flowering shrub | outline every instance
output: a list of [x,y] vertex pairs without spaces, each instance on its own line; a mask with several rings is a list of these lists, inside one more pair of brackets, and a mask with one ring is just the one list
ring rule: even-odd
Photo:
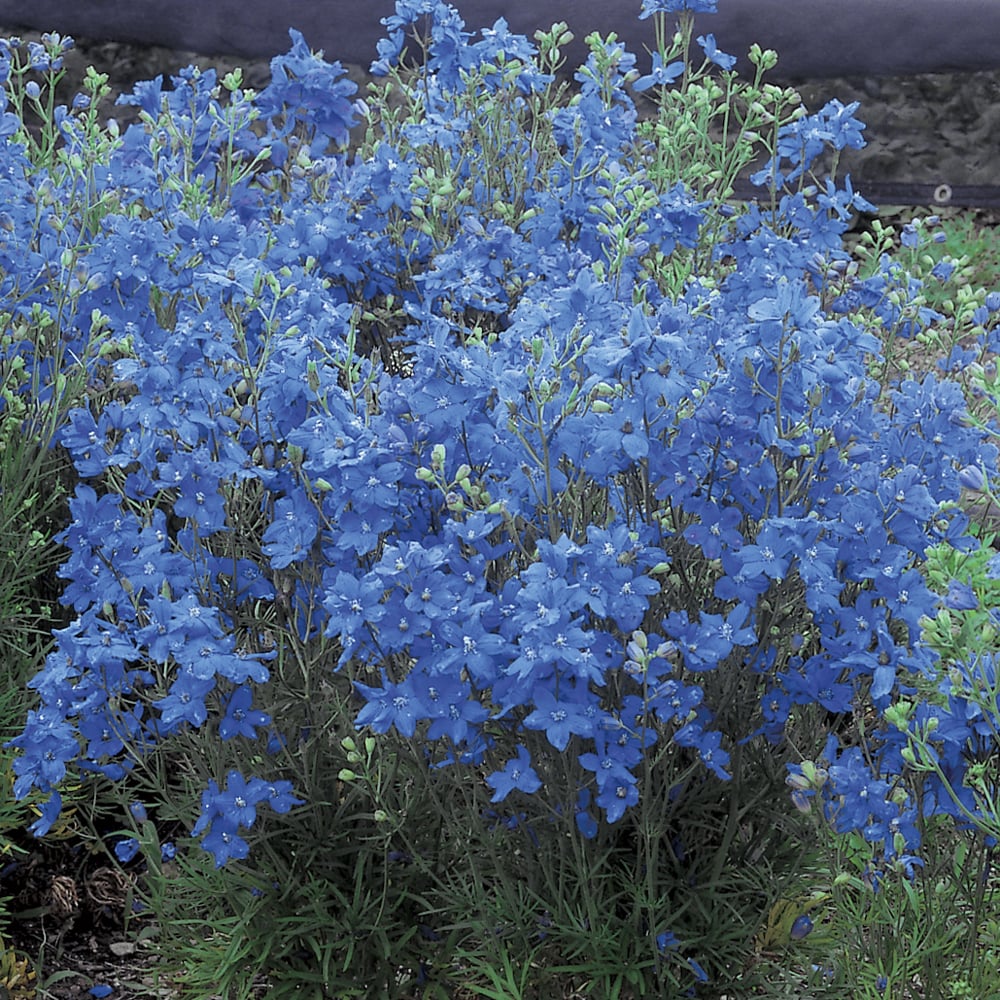
[[[859,195],[809,171],[818,153],[862,143],[856,108],[833,102],[810,116],[779,88],[740,84],[710,34],[698,38],[705,65],[692,67],[690,17],[670,43],[663,12],[715,9],[715,2],[644,4],[662,42],[647,77],[615,40],[595,37],[572,92],[558,82],[560,25],[533,44],[497,23],[474,41],[453,9],[427,0],[399,0],[374,67],[389,80],[362,103],[338,66],[311,54],[299,34],[260,95],[195,69],[139,86],[123,101],[142,109],[141,123],[98,134],[86,99],[53,111],[55,139],[38,144],[9,112],[4,119],[0,253],[6,326],[48,315],[58,354],[9,336],[3,364],[23,366],[43,396],[70,370],[87,372],[88,400],[71,413],[60,436],[79,476],[64,533],[64,603],[75,615],[31,685],[40,700],[17,739],[16,792],[49,794],[35,832],[44,833],[60,813],[59,782],[75,771],[126,783],[156,749],[193,730],[240,745],[244,768],[209,781],[194,830],[219,866],[245,856],[262,805],[283,814],[304,803],[281,768],[282,753],[305,732],[286,731],[268,701],[294,659],[350,681],[357,727],[418,740],[431,766],[479,770],[496,805],[538,795],[588,838],[643,806],[642,789],[661,779],[683,797],[694,761],[722,783],[733,777],[740,747],[761,740],[788,750],[802,712],[867,719],[867,752],[829,737],[826,769],[792,767],[796,804],[818,797],[839,831],[856,830],[887,855],[919,851],[918,808],[956,812],[935,771],[912,775],[892,710],[936,670],[936,653],[920,637],[939,600],[920,571],[931,546],[969,547],[958,470],[995,468],[996,449],[967,416],[962,389],[934,376],[877,380],[884,333],[912,337],[938,317],[896,293],[902,276],[887,255],[861,276],[840,242]],[[760,202],[739,208],[727,203],[733,177],[763,151]],[[948,715],[956,749],[978,739],[966,714]],[[421,69],[404,66],[408,31],[425,50]],[[641,122],[628,85],[657,100]],[[705,140],[722,107],[730,113],[722,139]],[[956,751],[946,777],[960,787],[966,759]],[[367,131],[352,153],[343,148],[359,120]],[[752,52],[761,73],[774,59]]]

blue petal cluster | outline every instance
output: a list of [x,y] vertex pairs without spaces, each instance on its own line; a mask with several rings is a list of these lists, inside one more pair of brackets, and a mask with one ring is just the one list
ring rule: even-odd
[[[399,0],[377,65],[389,73],[411,28],[426,30],[427,70],[416,85],[423,118],[398,125],[353,158],[339,151],[354,121],[353,86],[294,34],[265,91],[222,99],[213,73],[192,71],[138,86],[131,97],[152,123],[128,127],[94,176],[104,199],[90,220],[38,212],[71,193],[30,167],[24,147],[6,137],[0,151],[0,295],[23,313],[56,307],[46,275],[66,251],[88,248],[75,271],[67,357],[85,357],[95,327],[108,345],[91,364],[95,403],[73,412],[60,437],[80,476],[63,534],[65,603],[73,615],[32,685],[40,700],[17,739],[16,795],[48,794],[36,832],[48,830],[62,807],[57,786],[73,771],[126,780],[137,751],[201,726],[227,740],[281,740],[265,704],[276,638],[329,650],[329,667],[353,678],[359,727],[426,740],[438,762],[479,766],[495,800],[554,789],[561,755],[571,755],[584,778],[565,804],[586,836],[640,804],[640,774],[665,747],[726,780],[735,744],[758,737],[779,744],[796,709],[815,704],[837,717],[869,704],[877,717],[937,666],[919,626],[938,604],[918,571],[930,544],[965,544],[959,469],[996,469],[996,447],[968,421],[960,388],[931,374],[883,387],[868,375],[882,347],[869,328],[900,322],[890,263],[868,278],[843,279],[845,218],[862,201],[850,186],[778,192],[775,207],[724,213],[677,183],[651,177],[626,81],[635,60],[613,42],[601,43],[579,75],[580,95],[533,122],[525,104],[548,85],[529,44],[498,23],[474,43],[453,9],[431,0]],[[916,804],[892,785],[905,766],[898,739],[876,722],[870,757],[831,744],[824,796],[839,829],[860,829],[874,842],[914,844]],[[219,864],[244,856],[260,804],[284,813],[298,803],[290,784],[234,773],[205,791],[195,831]],[[835,103],[782,129],[766,179],[797,178],[822,150],[862,143],[854,107]],[[504,58],[518,115],[503,129],[470,115],[457,96],[480,78],[485,103],[500,74],[476,72]],[[933,708],[950,728],[946,771],[960,787],[965,749],[981,733],[955,693],[953,709]],[[625,178],[640,210],[630,242],[610,233],[608,190]],[[715,676],[740,676],[747,703],[723,720],[707,694]],[[644,4],[643,13],[715,10],[714,0]],[[689,268],[681,288],[664,285],[655,255]],[[43,388],[57,378],[51,358],[26,356]],[[682,71],[661,62],[641,84],[667,84]],[[710,35],[701,40],[708,59],[729,67]],[[945,805],[928,773],[922,801]],[[507,172],[483,172],[501,148]]]

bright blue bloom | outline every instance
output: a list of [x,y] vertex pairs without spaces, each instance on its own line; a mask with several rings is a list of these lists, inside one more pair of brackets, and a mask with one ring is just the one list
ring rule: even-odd
[[153,702],[154,707],[159,708],[161,721],[168,731],[174,729],[178,724],[187,723],[196,727],[204,723],[209,715],[204,699],[215,687],[215,680],[212,676],[200,678],[188,671],[182,671],[171,686],[168,695]]
[[743,574],[750,579],[765,577],[772,580],[781,580],[787,575],[791,559],[798,547],[796,538],[781,530],[776,526],[765,526],[757,535],[752,544],[744,545],[732,557],[732,564],[740,566]]
[[430,712],[423,701],[426,696],[421,689],[420,679],[415,675],[411,674],[398,684],[386,683],[379,689],[355,681],[354,686],[368,701],[355,718],[356,727],[370,727],[375,733],[383,733],[393,726],[402,736],[411,737],[415,734],[417,722],[430,716]]
[[947,594],[944,599],[945,606],[953,610],[974,610],[979,607],[979,601],[974,589],[968,584],[954,579],[949,582]]
[[544,730],[549,741],[557,750],[565,750],[571,735],[590,736],[595,726],[586,713],[584,704],[577,701],[558,700],[552,692],[546,688],[541,688],[534,696],[535,710],[524,719],[523,724],[528,729]]
[[256,805],[269,796],[267,785],[258,779],[252,779],[248,784],[239,772],[230,771],[227,777],[227,789],[215,795],[213,801],[214,808],[224,817],[239,826],[246,827],[252,826],[256,818]]
[[373,623],[380,620],[385,612],[380,600],[385,588],[377,577],[360,578],[339,570],[324,598],[324,606],[330,614],[329,623],[326,631],[328,635],[354,635],[365,622]]
[[699,963],[692,958],[688,958],[687,961],[697,980],[701,983],[707,983],[709,980],[709,976]]
[[267,795],[261,800],[266,802],[274,812],[281,814],[286,813],[296,805],[304,804],[304,800],[298,799],[293,795],[291,782],[284,780],[263,784]]
[[698,35],[697,41],[704,51],[706,58],[722,68],[724,70],[730,70],[736,65],[736,57],[723,52],[717,48],[714,34]]
[[69,723],[50,708],[28,711],[26,734],[12,739],[10,744],[22,750],[22,755],[14,759],[13,768],[16,779],[14,783],[14,794],[21,798],[33,785],[46,792],[61,782],[66,773],[66,764],[79,753],[79,745],[74,737]]
[[813,931],[813,922],[809,916],[805,914],[800,914],[793,922],[788,934],[792,940],[800,940],[808,936]]
[[294,562],[300,562],[307,558],[317,533],[318,521],[315,509],[307,506],[303,501],[290,498],[281,498],[275,504],[274,519],[263,535],[263,552],[270,557],[271,565],[274,569],[285,569]]
[[680,946],[680,942],[672,931],[666,931],[658,934],[656,938],[657,947],[659,951],[675,950]]
[[119,861],[125,864],[132,860],[139,851],[139,842],[134,838],[126,838],[117,841],[114,847],[114,852]]
[[273,119],[283,115],[285,124],[275,130],[275,138],[280,140],[289,135],[297,123],[302,123],[317,140],[317,153],[323,153],[326,139],[340,146],[346,144],[352,126],[354,108],[350,98],[357,90],[357,85],[349,79],[341,79],[345,71],[339,62],[327,63],[310,51],[301,33],[289,28],[292,46],[288,54],[274,58],[271,63],[272,82],[257,96],[257,105],[262,114]]
[[598,831],[598,825],[590,811],[591,795],[589,789],[583,788],[578,793],[575,816],[575,823],[580,833],[587,839],[594,839]]
[[657,85],[662,86],[671,84],[681,77],[686,69],[686,64],[682,61],[676,61],[664,66],[661,54],[654,52],[652,58],[652,65],[650,73],[642,76],[635,80],[632,85],[637,92],[643,92]]
[[846,148],[861,148],[866,144],[862,134],[865,126],[853,117],[860,106],[858,101],[846,106],[837,100],[831,100],[818,113],[805,116],[779,128],[777,150],[779,157],[788,160],[795,168],[787,174],[786,180],[793,180],[803,174],[828,145],[838,150]]
[[249,855],[249,846],[245,840],[238,835],[236,823],[218,817],[212,824],[210,832],[202,839],[201,843],[203,848],[214,855],[216,868],[221,868],[231,859],[243,860]]
[[699,514],[700,521],[686,528],[683,533],[685,539],[691,543],[699,546],[707,559],[719,559],[724,548],[735,550],[741,549],[744,539],[738,528],[744,517],[743,511],[734,505],[720,511],[714,502],[709,502]]
[[970,465],[962,468],[958,473],[958,480],[960,485],[965,489],[976,491],[980,491],[984,489],[985,481],[983,470],[979,467],[974,465]]
[[428,682],[426,693],[431,722],[427,733],[428,739],[435,740],[446,737],[456,745],[471,739],[481,725],[490,715],[489,710],[475,699],[468,683],[459,680],[457,676],[445,675]]
[[639,18],[644,19],[658,13],[680,13],[686,11],[690,11],[694,13],[717,13],[717,0],[643,0],[641,12]]
[[242,685],[233,691],[226,703],[225,715],[219,724],[219,734],[224,741],[240,735],[253,740],[256,736],[256,727],[269,725],[272,719],[268,714],[252,708],[252,694],[248,686]]
[[523,747],[519,747],[517,756],[508,761],[504,768],[487,776],[486,783],[495,790],[490,802],[498,802],[503,800],[515,789],[528,794],[533,793],[542,787],[542,782],[531,764],[530,753]]
[[605,811],[606,820],[610,823],[615,823],[623,816],[626,810],[637,804],[640,799],[635,777],[629,772],[626,779],[607,783],[599,792],[594,801]]
[[672,613],[664,622],[664,631],[677,642],[689,670],[715,669],[730,655],[735,646],[754,646],[758,642],[755,629],[746,625],[750,610],[747,605],[737,605],[724,616],[703,613],[698,623],[691,623],[684,612]]
[[[759,172],[775,196],[737,211],[652,170],[629,88],[637,60],[619,42],[604,42],[574,74],[580,93],[537,118],[527,104],[548,82],[531,43],[500,22],[473,37],[452,8],[434,0],[399,0],[376,54],[380,69],[427,51],[408,94],[417,118],[388,125],[360,160],[335,153],[352,127],[355,87],[295,34],[264,92],[218,100],[215,73],[189,70],[139,87],[125,101],[167,121],[126,129],[92,180],[107,212],[98,222],[58,213],[69,192],[8,142],[0,178],[0,292],[20,310],[59,314],[63,353],[96,381],[59,434],[81,481],[62,534],[64,604],[74,612],[31,686],[40,703],[13,744],[16,794],[41,793],[39,833],[59,818],[59,783],[93,773],[124,781],[132,761],[183,729],[226,741],[268,733],[259,773],[208,783],[194,831],[219,864],[246,856],[264,802],[281,815],[301,803],[276,769],[303,734],[277,732],[268,713],[268,663],[290,644],[323,645],[323,664],[346,672],[360,700],[354,723],[421,741],[435,765],[484,767],[508,746],[518,754],[490,778],[494,794],[549,791],[585,838],[637,807],[652,752],[695,759],[718,780],[729,779],[731,719],[780,746],[801,706],[855,712],[859,695],[881,712],[941,667],[917,636],[942,603],[920,572],[930,545],[974,546],[958,496],[995,476],[998,450],[968,418],[962,389],[944,378],[974,345],[952,352],[939,374],[880,387],[867,374],[881,356],[874,326],[906,339],[943,320],[916,302],[921,287],[889,254],[864,278],[852,275],[842,241],[852,213],[867,204],[847,179],[797,183],[823,153],[863,144],[856,106],[835,102],[780,128],[775,159]],[[869,755],[828,747],[829,782],[807,796],[841,831],[856,830],[883,854],[916,849],[922,817],[899,793],[906,734],[874,721]],[[972,695],[996,676],[992,657],[952,666],[934,704],[917,703],[913,724],[935,723],[932,753],[966,808],[978,808],[963,784],[968,764],[988,751],[991,722]],[[49,393],[62,374],[27,343],[11,342],[3,361]],[[754,698],[716,722],[713,671],[743,672]],[[530,764],[571,749],[584,787],[560,790]],[[646,0],[642,17],[715,11],[715,0]],[[669,86],[687,71],[658,53],[635,89]],[[523,112],[501,122],[471,113],[469,87]],[[927,814],[960,812],[934,774],[920,790]],[[59,112],[68,153],[83,152],[69,112]],[[91,324],[107,329],[108,356],[92,359]],[[726,70],[733,60],[702,34],[704,57]],[[267,151],[238,182],[221,168]],[[971,588],[955,583],[943,603],[972,607]],[[481,172],[500,148],[508,159],[501,176]],[[995,304],[989,296],[972,321],[989,328]],[[647,207],[629,217],[622,189]],[[445,178],[457,197],[435,197]]]

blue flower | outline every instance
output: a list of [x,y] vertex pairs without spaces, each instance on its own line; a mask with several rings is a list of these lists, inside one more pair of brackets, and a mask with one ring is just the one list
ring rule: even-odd
[[976,465],[968,465],[959,470],[958,475],[958,481],[962,488],[978,492],[984,490],[985,478],[982,468]]
[[721,556],[723,549],[737,550],[742,547],[744,540],[739,528],[745,514],[738,506],[729,506],[721,511],[715,502],[707,502],[699,511],[699,522],[688,526],[683,533],[685,539],[691,543],[699,546],[707,559],[717,559]]
[[583,703],[576,701],[558,700],[549,688],[542,688],[533,694],[535,709],[524,719],[523,724],[527,729],[544,730],[549,741],[557,750],[564,751],[572,734],[587,736],[592,734],[594,725]]
[[207,720],[208,712],[204,699],[215,687],[215,678],[211,676],[203,678],[196,677],[192,672],[184,670],[180,672],[172,684],[167,695],[153,702],[154,707],[159,708],[161,721],[168,731],[175,729],[182,723],[188,723],[196,727],[200,726]]
[[216,868],[221,868],[231,859],[243,860],[249,855],[249,844],[238,834],[236,824],[218,816],[213,822],[210,831],[201,841],[202,847],[214,855]]
[[642,92],[656,85],[664,86],[672,83],[682,76],[686,69],[686,63],[682,61],[676,61],[664,66],[661,55],[656,51],[652,57],[652,65],[650,73],[642,76],[635,80],[632,85],[637,92]]
[[413,737],[418,721],[431,715],[423,700],[425,696],[418,677],[412,674],[397,684],[386,682],[382,688],[376,688],[355,681],[354,686],[364,697],[367,703],[356,716],[355,723],[358,728],[367,726],[377,733],[386,733],[393,725],[402,736]]
[[305,498],[280,498],[275,504],[274,519],[264,532],[262,551],[270,557],[271,566],[276,569],[285,569],[294,562],[301,562],[307,558],[318,530],[318,521],[316,511]]
[[16,776],[14,792],[17,797],[23,797],[33,785],[45,792],[59,784],[66,775],[66,764],[79,754],[79,745],[68,722],[51,709],[43,708],[29,711],[24,733],[10,741],[11,745],[22,750],[22,754],[13,761],[13,769]]
[[801,940],[808,936],[813,930],[813,920],[806,914],[801,914],[796,917],[791,926],[789,931],[789,935],[792,940]]
[[377,622],[384,616],[385,609],[381,602],[385,587],[384,583],[375,575],[361,577],[339,569],[328,587],[322,603],[330,615],[325,632],[330,636],[355,635],[364,624]]
[[580,833],[587,839],[594,839],[598,831],[598,825],[590,810],[591,794],[589,789],[583,788],[578,793],[575,817],[575,823]]
[[680,943],[675,934],[671,931],[665,931],[660,933],[656,937],[656,942],[658,950],[662,952],[679,949]]
[[718,0],[643,0],[641,12],[638,17],[642,20],[659,13],[680,13],[686,11],[694,13],[716,13]]
[[635,776],[627,771],[622,780],[607,782],[596,797],[595,801],[605,812],[606,819],[610,823],[615,823],[622,817],[627,809],[638,804],[639,794]]
[[709,981],[709,977],[707,973],[699,963],[694,958],[688,958],[687,963],[695,975],[698,982],[702,983],[706,983]]
[[542,782],[531,764],[530,752],[522,746],[518,748],[517,756],[508,761],[504,768],[487,776],[486,783],[495,791],[490,801],[495,803],[504,800],[514,789],[530,794],[542,788]]
[[979,600],[973,588],[967,583],[952,579],[949,583],[947,593],[944,598],[945,606],[953,610],[974,610],[979,607]]
[[139,851],[139,842],[134,838],[126,838],[117,841],[114,847],[114,852],[119,861],[125,864],[132,860]]
[[288,813],[293,806],[304,804],[304,800],[296,798],[292,793],[292,784],[286,780],[281,780],[263,784],[266,795],[261,801],[266,801],[273,811],[280,814]]
[[732,55],[725,53],[718,49],[714,34],[698,35],[697,41],[704,51],[706,58],[719,66],[724,70],[731,70],[736,62],[736,57]]
[[248,686],[242,685],[233,691],[226,703],[225,715],[219,724],[219,734],[224,741],[240,735],[253,740],[256,736],[256,727],[270,725],[271,718],[268,714],[252,708],[252,694]]
[[[585,838],[637,808],[651,754],[680,755],[725,781],[731,763],[713,715],[716,684],[692,685],[691,674],[738,668],[748,675],[744,720],[777,746],[801,708],[843,714],[865,699],[886,717],[912,677],[938,669],[919,631],[941,605],[972,609],[978,596],[967,580],[936,596],[921,573],[931,545],[974,546],[957,494],[991,481],[998,451],[969,418],[962,388],[934,375],[882,387],[867,372],[881,355],[874,327],[912,338],[941,318],[916,302],[920,283],[888,253],[863,277],[852,274],[842,240],[851,213],[866,204],[847,178],[794,183],[825,153],[864,144],[856,106],[835,102],[783,125],[760,178],[775,185],[774,198],[737,212],[652,169],[663,152],[639,125],[632,91],[683,82],[688,65],[660,50],[645,77],[618,40],[594,41],[573,102],[557,96],[532,44],[498,21],[474,42],[454,9],[436,0],[399,0],[375,55],[383,71],[399,62],[409,34],[425,65],[397,80],[409,114],[377,121],[363,159],[329,154],[348,137],[356,88],[294,33],[264,92],[220,97],[215,73],[190,70],[138,87],[129,99],[158,123],[128,128],[94,172],[95,198],[115,210],[83,221],[70,183],[34,169],[19,146],[7,143],[0,222],[0,288],[6,300],[62,317],[60,350],[35,356],[31,339],[13,338],[1,360],[50,402],[70,359],[93,384],[58,434],[81,478],[62,534],[64,603],[76,613],[30,685],[40,703],[13,744],[16,794],[39,794],[38,834],[51,828],[63,804],[55,787],[91,774],[127,780],[130,762],[186,728],[201,740],[268,737],[259,772],[207,784],[194,830],[220,865],[245,856],[265,803],[281,815],[301,803],[274,769],[301,736],[271,722],[268,665],[279,645],[313,645],[357,682],[354,723],[419,741],[436,764],[482,768],[506,745],[517,755],[488,779],[495,796],[543,790],[531,764],[532,741],[577,756],[576,825]],[[828,782],[797,799],[906,864],[924,818],[901,794],[907,733],[876,720],[869,757],[830,748]],[[953,666],[934,706],[916,700],[912,725],[935,726],[931,749],[954,794],[974,810],[965,770],[988,746],[990,720],[971,695],[996,665],[986,656]],[[644,0],[642,18],[711,12],[716,0]],[[920,794],[928,815],[960,810],[930,771]],[[508,120],[476,119],[477,90],[513,110]],[[734,59],[702,34],[704,58],[729,72]],[[70,111],[54,117],[71,154],[80,140]],[[996,293],[970,315],[985,330],[1000,307]],[[950,372],[979,348],[963,342],[942,364]],[[0,96],[0,134],[19,127]],[[505,150],[511,168],[493,176],[494,146]],[[924,229],[907,226],[903,245],[920,248]],[[520,101],[555,103],[525,118]],[[0,76],[12,55],[0,44]]]
[[221,791],[214,796],[212,803],[214,809],[227,821],[242,827],[251,827],[256,819],[256,806],[270,795],[266,783],[255,778],[248,783],[238,771],[230,771],[227,777],[227,785],[225,791]]
[[490,713],[474,696],[468,683],[446,675],[428,682],[426,693],[431,722],[427,733],[428,739],[435,740],[446,736],[455,746],[472,737],[481,723],[489,717]]
[[325,149],[325,140],[331,140],[338,145],[346,144],[352,126],[354,106],[350,98],[357,90],[357,85],[349,79],[342,79],[345,72],[340,62],[327,63],[309,50],[301,33],[289,28],[292,46],[288,54],[276,57],[271,62],[271,83],[257,95],[256,103],[263,116],[272,120],[284,115],[284,124],[275,128],[274,137],[279,140],[288,136],[297,123],[302,123],[312,135],[324,140],[317,151],[320,155]]

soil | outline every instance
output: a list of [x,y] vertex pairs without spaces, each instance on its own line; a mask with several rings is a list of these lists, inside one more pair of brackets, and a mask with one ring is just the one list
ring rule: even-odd
[[[962,185],[1000,185],[1000,72],[889,78],[845,78],[806,82],[798,87],[810,109],[818,110],[830,97],[861,102],[860,119],[867,123],[868,146],[863,151],[847,151],[840,164],[863,194],[865,180]],[[18,897],[10,909],[27,914],[8,929],[7,937],[21,953],[34,959],[42,955],[40,980],[35,984],[39,997],[82,1000],[96,982],[111,984],[116,1000],[170,996],[169,990],[158,994],[149,984],[153,958],[124,933],[124,919],[131,883],[99,857],[80,858],[77,847],[36,847],[15,880]],[[170,75],[190,63],[218,68],[220,75],[241,65],[246,88],[262,89],[270,79],[269,62],[81,39],[66,59],[68,95],[77,92],[88,65],[108,74],[116,94],[130,89],[136,81]],[[114,107],[110,100],[105,112],[126,122],[133,110]],[[347,71],[363,87],[367,78],[364,67],[350,64]],[[0,986],[0,1000],[31,995]],[[12,895],[12,884],[4,869],[0,895]],[[997,223],[991,213],[976,213],[980,222]],[[0,27],[0,37],[12,34]]]

